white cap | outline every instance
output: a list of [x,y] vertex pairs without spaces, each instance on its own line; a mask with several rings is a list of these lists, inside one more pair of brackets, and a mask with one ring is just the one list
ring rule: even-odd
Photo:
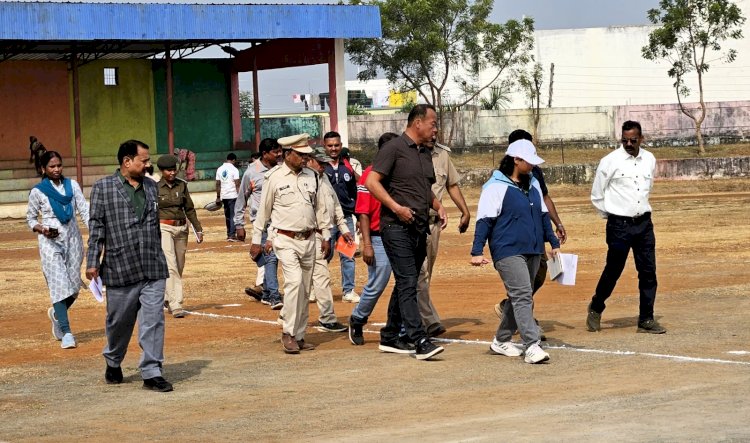
[[532,165],[538,165],[544,163],[543,159],[537,155],[535,146],[530,141],[523,139],[514,142],[509,145],[505,155],[521,158]]

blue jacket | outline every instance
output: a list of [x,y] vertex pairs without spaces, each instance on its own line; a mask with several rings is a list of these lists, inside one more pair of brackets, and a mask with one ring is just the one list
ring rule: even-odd
[[471,255],[476,256],[482,255],[484,246],[488,242],[493,262],[507,257],[528,254],[544,254],[544,241],[550,242],[554,249],[560,247],[559,241],[553,232],[547,208],[543,201],[538,181],[532,177],[528,196],[501,172],[496,170],[483,186],[478,205],[475,235]]

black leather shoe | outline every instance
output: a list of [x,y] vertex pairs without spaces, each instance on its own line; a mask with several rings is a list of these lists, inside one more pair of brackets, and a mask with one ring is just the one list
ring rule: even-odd
[[434,323],[427,328],[427,333],[428,337],[432,338],[437,337],[447,332],[446,328],[440,323]]
[[169,392],[174,390],[172,384],[166,381],[163,377],[159,376],[152,378],[143,380],[143,388],[160,392]]
[[118,384],[122,383],[123,379],[123,375],[122,371],[120,367],[112,367],[107,365],[105,372],[105,380],[107,384]]

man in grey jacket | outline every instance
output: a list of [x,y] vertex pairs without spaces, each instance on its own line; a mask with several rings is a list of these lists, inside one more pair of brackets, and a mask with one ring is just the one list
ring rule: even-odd
[[106,362],[105,381],[109,384],[119,384],[124,379],[121,368],[136,321],[139,327],[138,338],[142,353],[139,366],[144,383],[142,388],[163,392],[173,391],[172,385],[162,377],[164,334],[164,319],[163,306],[168,269],[161,245],[158,212],[158,194],[156,183],[151,180],[144,180],[146,169],[150,163],[149,146],[137,140],[128,140],[121,145],[118,152],[119,169],[112,175],[99,180],[93,185],[90,198],[90,214],[86,277],[91,281],[100,276],[107,289],[107,311],[105,329],[107,340],[103,353]]

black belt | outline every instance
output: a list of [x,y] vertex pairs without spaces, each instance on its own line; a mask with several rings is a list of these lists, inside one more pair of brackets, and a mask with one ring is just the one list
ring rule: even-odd
[[629,223],[633,224],[637,224],[651,219],[651,214],[652,213],[648,212],[636,217],[622,216],[611,214],[608,217],[608,219],[619,220]]
[[380,231],[370,231],[370,235],[371,237],[374,236],[381,236]]

